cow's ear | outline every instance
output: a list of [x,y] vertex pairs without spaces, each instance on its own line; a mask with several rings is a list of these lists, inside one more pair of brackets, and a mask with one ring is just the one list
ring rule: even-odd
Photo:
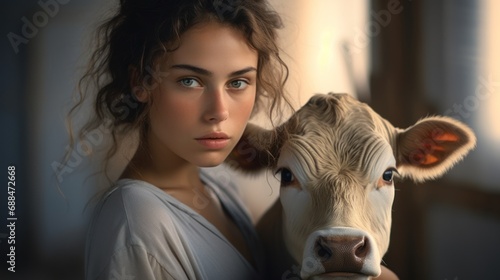
[[409,177],[416,181],[422,181],[436,178],[442,175],[451,167],[465,156],[469,151],[475,147],[476,142],[476,138],[472,130],[463,123],[447,117],[429,117],[419,121],[414,125],[405,130],[398,132],[396,140],[396,158],[398,169],[403,177]]
[[250,173],[255,173],[260,171],[263,169],[272,167],[275,165],[279,151],[281,147],[282,139],[279,135],[280,129],[272,130],[268,130],[254,124],[249,123],[247,126],[241,138],[238,143],[229,155],[225,161],[227,165],[234,169]]

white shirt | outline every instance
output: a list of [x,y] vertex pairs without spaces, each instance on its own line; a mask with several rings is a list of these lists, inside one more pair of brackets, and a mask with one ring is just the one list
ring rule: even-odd
[[[129,280],[166,279],[261,279],[259,273],[217,229],[203,217],[160,189],[144,181],[127,179],[122,179],[117,181],[112,190],[106,194],[96,207],[87,238],[85,273],[87,279],[112,279]],[[256,262],[258,271],[262,271],[263,259],[261,247],[250,218],[233,185],[221,187],[205,173],[201,172],[200,177],[215,194],[242,232]]]

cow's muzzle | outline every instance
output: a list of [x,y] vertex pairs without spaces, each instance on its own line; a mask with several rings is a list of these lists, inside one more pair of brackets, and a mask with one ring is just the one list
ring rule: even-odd
[[306,242],[303,256],[301,272],[301,278],[306,279],[317,275],[326,274],[351,275],[354,276],[345,278],[358,279],[361,277],[376,276],[380,275],[380,256],[376,245],[372,238],[365,232],[359,229],[344,227],[333,227],[313,232],[308,238]]

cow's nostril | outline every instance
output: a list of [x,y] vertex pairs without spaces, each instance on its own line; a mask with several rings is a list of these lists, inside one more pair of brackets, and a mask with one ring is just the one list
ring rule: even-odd
[[315,251],[317,255],[320,259],[322,261],[326,261],[331,258],[333,254],[332,250],[328,247],[328,243],[327,242],[324,238],[320,237],[316,242],[315,247]]
[[331,258],[332,254],[333,253],[329,250],[324,248],[320,248],[318,252],[318,256],[322,259],[325,260]]
[[354,253],[356,257],[364,259],[366,256],[368,252],[368,247],[366,241],[365,243],[365,238],[362,238],[359,242],[359,243],[355,245],[355,249]]

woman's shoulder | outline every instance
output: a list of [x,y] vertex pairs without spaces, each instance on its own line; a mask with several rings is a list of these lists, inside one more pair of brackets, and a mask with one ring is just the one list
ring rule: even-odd
[[[116,217],[121,215],[129,218],[133,216],[141,213],[145,210],[149,209],[153,206],[158,206],[162,205],[159,195],[153,186],[144,181],[128,179],[119,179],[113,186],[101,199],[97,206],[95,211],[100,215],[104,212],[111,212]],[[146,202],[149,207],[143,207]]]
[[137,180],[122,179],[116,182],[112,189],[106,194],[96,206],[91,224],[90,235],[96,235],[101,238],[107,236],[111,239],[121,237],[125,243],[139,243],[143,242],[144,237],[150,236],[160,229],[167,232],[171,227],[169,225],[174,222],[173,219],[176,209],[172,201],[157,188],[145,182]]
[[[89,275],[100,275],[108,270],[113,270],[124,263],[138,270],[150,265],[158,266],[159,271],[163,271],[168,265],[168,258],[171,253],[165,246],[180,246],[177,241],[179,234],[176,230],[177,220],[175,210],[166,195],[162,197],[162,191],[143,181],[125,179],[117,181],[111,190],[107,192],[96,206],[87,236],[86,261],[86,270]],[[172,273],[175,268],[169,267]]]
[[110,191],[105,195],[101,201],[102,206],[105,207],[117,210],[122,214],[131,217],[138,214],[146,214],[144,212],[156,207],[168,208],[168,199],[165,194],[165,193],[156,187],[146,182],[140,180],[126,179],[119,179],[114,185]]

